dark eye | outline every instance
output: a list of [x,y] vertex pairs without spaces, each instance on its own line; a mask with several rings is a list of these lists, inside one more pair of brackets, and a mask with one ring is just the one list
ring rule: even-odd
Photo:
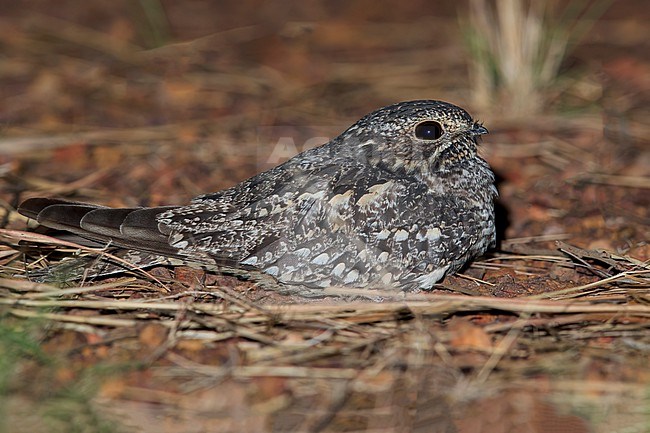
[[443,129],[441,125],[437,122],[433,121],[426,121],[419,124],[415,127],[415,136],[420,139],[425,140],[435,140],[441,137],[443,133]]

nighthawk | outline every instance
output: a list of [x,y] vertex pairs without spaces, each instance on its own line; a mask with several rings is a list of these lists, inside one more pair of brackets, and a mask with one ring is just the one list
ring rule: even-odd
[[450,103],[432,100],[420,100],[390,105],[367,115],[328,143],[301,153],[284,163],[225,190],[199,196],[186,206],[116,209],[55,199],[35,198],[26,200],[19,208],[20,212],[47,227],[62,229],[91,240],[156,257],[164,256],[185,264],[207,268],[225,267],[258,270],[275,277],[281,284],[310,290],[336,286],[387,288],[402,290],[429,289],[446,275],[457,271],[470,260],[486,251],[495,241],[494,200],[497,195],[493,174],[486,161],[477,154],[477,138],[488,131],[464,110]]

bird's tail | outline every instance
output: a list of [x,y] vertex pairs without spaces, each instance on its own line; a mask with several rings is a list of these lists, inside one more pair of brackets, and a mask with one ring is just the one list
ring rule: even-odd
[[32,198],[23,202],[18,209],[19,213],[35,220],[40,224],[48,228],[67,231],[82,237],[99,243],[171,256],[177,256],[179,251],[168,244],[168,236],[160,231],[156,218],[158,214],[174,207],[130,208],[111,208],[90,204],[50,198]]
[[[156,215],[175,207],[133,208],[111,208],[90,204],[50,198],[32,198],[23,202],[18,209],[21,214],[35,220],[41,225],[51,229],[60,230],[74,234],[73,242],[88,245],[88,240],[95,247],[119,247],[107,249],[109,254],[89,255],[67,259],[52,267],[30,273],[30,277],[36,280],[66,282],[87,278],[101,277],[129,270],[143,269],[159,265],[168,266],[187,265],[206,270],[216,271],[248,279],[257,279],[256,274],[247,267],[242,267],[230,260],[198,255],[188,257],[181,254],[178,249],[170,246],[168,240],[168,231],[158,225]],[[270,277],[264,274],[261,279]],[[54,237],[62,238],[60,233]]]

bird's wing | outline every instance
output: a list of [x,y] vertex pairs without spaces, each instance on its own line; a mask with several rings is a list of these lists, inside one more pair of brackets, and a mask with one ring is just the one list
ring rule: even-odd
[[281,166],[245,181],[230,189],[197,197],[190,205],[172,209],[157,216],[161,232],[168,237],[170,245],[187,257],[199,254],[208,254],[216,261],[241,262],[256,251],[280,248],[278,242],[289,242],[284,246],[291,249],[295,242],[295,228],[310,212],[310,208],[316,203],[325,199],[337,177],[351,169],[338,165],[324,165],[307,169],[301,167]]
[[377,232],[398,226],[402,220],[399,205],[412,191],[406,191],[410,182],[382,171],[369,169],[365,165],[352,163],[345,165],[322,165],[311,170],[293,171],[287,170],[261,183],[257,183],[255,178],[239,185],[239,191],[227,191],[200,197],[190,205],[165,212],[159,216],[160,229],[169,237],[171,245],[179,249],[183,255],[207,254],[217,261],[232,261],[244,266],[253,266],[279,277],[282,281],[300,284],[349,284],[355,278],[364,278],[383,250],[378,250]]

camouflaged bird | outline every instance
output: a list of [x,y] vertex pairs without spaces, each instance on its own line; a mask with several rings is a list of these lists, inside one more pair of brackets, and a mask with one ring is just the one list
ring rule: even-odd
[[477,138],[488,131],[464,110],[449,103],[432,100],[421,100],[390,105],[367,115],[330,142],[299,154],[286,162],[225,190],[196,197],[189,205],[132,209],[114,209],[53,199],[28,199],[18,210],[47,227],[66,230],[88,239],[156,256],[174,258],[180,263],[209,268],[221,266],[260,270],[286,285],[317,289],[334,286],[391,288],[405,290],[429,289],[446,275],[457,271],[468,261],[486,251],[495,241],[494,200],[497,195],[493,174],[486,161],[477,154]]

